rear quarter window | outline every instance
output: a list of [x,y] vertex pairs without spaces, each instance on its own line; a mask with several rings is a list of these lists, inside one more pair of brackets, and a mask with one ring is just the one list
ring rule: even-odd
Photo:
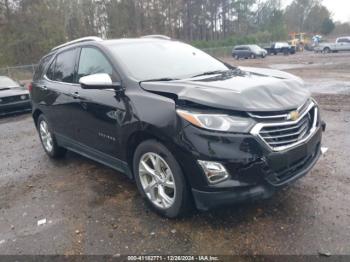
[[48,55],[41,59],[38,66],[36,67],[35,72],[33,78],[34,81],[36,81],[40,79],[43,75],[51,59],[52,59],[53,55]]

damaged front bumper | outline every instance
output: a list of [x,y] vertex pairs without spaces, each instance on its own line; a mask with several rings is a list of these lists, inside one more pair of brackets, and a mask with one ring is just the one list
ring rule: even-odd
[[[321,149],[322,131],[326,128],[323,122],[308,140],[297,146],[283,151],[276,152],[271,150],[264,145],[262,141],[251,135],[239,134],[229,134],[210,132],[190,126],[185,128],[181,137],[182,148],[181,153],[176,156],[180,159],[192,188],[194,200],[198,209],[205,210],[216,207],[246,201],[251,201],[269,198],[273,193],[307,174],[317,162],[321,154]],[[202,169],[197,163],[198,160],[214,161],[223,165],[229,173],[229,177],[224,181],[214,184],[209,183]]]

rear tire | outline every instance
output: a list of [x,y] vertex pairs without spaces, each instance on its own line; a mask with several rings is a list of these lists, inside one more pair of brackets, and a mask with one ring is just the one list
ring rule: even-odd
[[251,54],[250,57],[251,59],[255,59],[256,57],[256,55],[255,54]]
[[192,202],[189,187],[180,166],[170,151],[162,144],[155,140],[149,140],[140,144],[135,151],[133,161],[133,170],[137,186],[140,193],[150,207],[156,212],[161,215],[169,218],[173,218],[185,215],[192,210]]
[[40,115],[37,122],[37,127],[39,135],[40,140],[45,151],[49,157],[54,158],[60,158],[64,157],[67,151],[66,149],[59,146],[58,145],[56,139],[52,130],[47,120],[44,115]]

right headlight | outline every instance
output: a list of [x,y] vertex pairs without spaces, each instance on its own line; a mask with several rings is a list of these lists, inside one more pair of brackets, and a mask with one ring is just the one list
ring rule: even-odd
[[234,116],[227,115],[221,114],[210,114],[194,112],[187,111],[178,109],[176,111],[179,116],[194,125],[201,128],[216,131],[229,132],[248,133],[254,124],[254,120],[250,118]]

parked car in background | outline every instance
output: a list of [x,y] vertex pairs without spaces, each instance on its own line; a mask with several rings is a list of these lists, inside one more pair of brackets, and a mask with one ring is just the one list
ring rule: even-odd
[[278,190],[307,174],[320,158],[322,134],[325,125],[321,119],[319,108],[301,79],[288,73],[269,69],[232,67],[189,45],[157,36],[153,38],[106,40],[95,38],[83,38],[55,48],[41,60],[30,89],[33,106],[33,119],[44,149],[51,158],[63,157],[67,149],[76,152],[124,173],[131,179],[135,180],[141,195],[154,210],[167,217],[176,217],[189,211],[193,203],[202,210],[243,201],[268,198]]
[[327,53],[343,51],[350,51],[350,36],[346,36],[344,37],[340,37],[336,39],[335,43],[319,43],[316,47],[315,45],[314,51],[317,53],[321,52],[323,53]]
[[4,76],[0,76],[0,116],[9,114],[14,113],[22,112],[31,111],[31,104],[30,100],[29,91],[25,87],[21,86],[16,82],[8,77]]
[[265,48],[269,55],[276,55],[281,53],[285,55],[294,54],[295,54],[296,50],[296,47],[294,46],[289,45],[287,42],[277,42]]
[[232,56],[237,59],[243,58],[247,59],[250,58],[254,59],[258,57],[265,58],[268,52],[257,45],[238,45],[240,46],[235,46],[232,51]]

